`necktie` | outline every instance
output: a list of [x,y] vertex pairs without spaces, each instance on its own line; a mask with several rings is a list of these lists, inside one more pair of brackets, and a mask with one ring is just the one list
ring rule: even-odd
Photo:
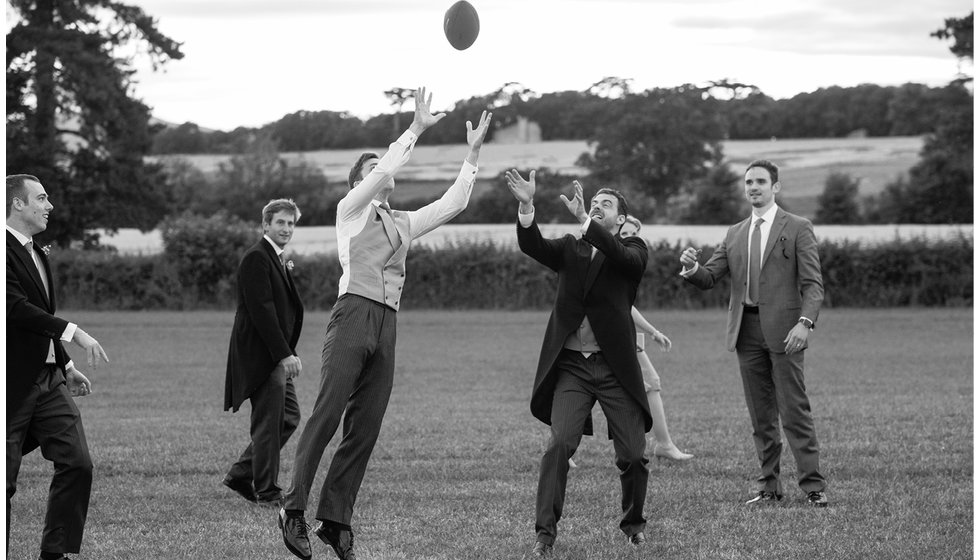
[[279,253],[278,257],[280,261],[282,267],[284,271],[288,273],[288,269],[287,269],[284,257],[284,253]]
[[751,235],[750,247],[749,278],[748,295],[747,302],[753,305],[757,305],[759,298],[759,285],[761,266],[761,224],[765,221],[760,217],[756,222]]
[[33,241],[28,241],[25,245],[25,247],[28,251],[36,267],[45,290],[45,294],[50,298],[50,288],[49,288],[45,270],[36,252],[33,247]]
[[383,224],[385,232],[389,239],[391,245],[395,250],[400,246],[400,242],[397,230],[390,213],[391,209],[386,203],[377,206],[377,212]]

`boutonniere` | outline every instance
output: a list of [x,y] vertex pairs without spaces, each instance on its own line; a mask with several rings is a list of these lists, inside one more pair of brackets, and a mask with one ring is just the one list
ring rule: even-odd
[[781,236],[779,239],[781,246],[782,255],[786,258],[790,258],[787,252],[786,248],[785,243],[788,239],[784,236]]
[[45,245],[40,248],[43,253],[47,256],[50,256],[51,246],[50,244],[47,245]]
[[285,264],[287,270],[292,271],[294,268],[294,263],[292,260],[288,260]]

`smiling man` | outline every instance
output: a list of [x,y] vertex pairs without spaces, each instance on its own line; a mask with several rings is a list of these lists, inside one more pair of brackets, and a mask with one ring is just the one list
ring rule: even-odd
[[280,199],[269,202],[262,210],[263,238],[246,252],[239,266],[237,277],[238,304],[228,352],[224,407],[236,411],[247,398],[251,403],[250,443],[228,472],[223,483],[250,502],[278,508],[283,492],[278,485],[280,451],[299,424],[300,413],[293,379],[301,374],[302,364],[296,352],[303,321],[303,306],[283,254],[301,214],[293,200]]
[[76,325],[56,316],[56,301],[52,274],[45,250],[36,247],[34,236],[46,230],[53,206],[38,178],[30,175],[6,176],[7,208],[6,282],[7,286],[6,385],[7,545],[11,516],[11,499],[15,492],[22,455],[40,446],[43,457],[53,462],[54,473],[49,490],[40,559],[67,559],[66,553],[79,553],[90,499],[93,468],[79,412],[72,397],[89,395],[91,384],[69,358],[62,342],[74,342],[85,350],[89,366],[95,368],[99,360],[109,361],[100,344]]
[[696,249],[689,247],[681,253],[682,277],[700,289],[710,289],[728,273],[732,276],[728,317],[727,349],[737,353],[745,398],[751,420],[754,440],[761,468],[755,495],[745,504],[764,505],[780,500],[783,494],[780,476],[781,437],[779,432],[780,420],[797,464],[799,487],[803,490],[807,505],[826,507],[826,481],[819,471],[819,448],[804,381],[804,353],[824,296],[817,244],[812,225],[807,219],[785,212],[776,205],[775,196],[781,188],[777,166],[765,159],[749,163],[744,175],[744,192],[753,209],[750,217],[730,228],[723,242],[704,265],[699,265]]
[[631,311],[649,256],[645,242],[638,237],[621,238],[617,235],[629,212],[624,196],[614,189],[599,189],[592,199],[588,214],[585,210],[582,186],[575,180],[573,198],[560,197],[581,225],[581,238],[570,234],[558,239],[544,239],[534,219],[535,171],[525,181],[515,169],[505,173],[510,190],[519,203],[517,234],[520,250],[558,274],[558,292],[541,349],[530,404],[533,416],[551,427],[551,437],[541,462],[536,503],[536,539],[531,556],[549,557],[557,535],[557,526],[562,514],[570,457],[576,452],[595,401],[599,402],[607,418],[621,480],[623,516],[619,525],[633,547],[645,542],[643,510],[649,473],[645,456],[645,433],[653,426],[635,347],[636,333]]

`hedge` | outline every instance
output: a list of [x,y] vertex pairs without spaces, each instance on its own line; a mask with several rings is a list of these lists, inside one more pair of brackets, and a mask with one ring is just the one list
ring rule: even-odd
[[[824,307],[973,306],[973,238],[962,237],[945,241],[907,240],[872,246],[849,243],[824,242],[819,245],[825,288]],[[439,248],[415,247],[409,253],[403,303],[404,309],[549,309],[553,304],[557,275],[516,250],[485,243],[466,242]],[[166,253],[148,256],[119,255],[111,252],[55,251],[51,256],[60,306],[78,309],[233,309],[235,304],[235,267],[230,265],[221,278],[209,276],[207,287],[188,285],[181,277],[186,275],[186,263]],[[636,301],[639,308],[708,308],[728,306],[728,278],[709,292],[694,288],[678,277],[680,245],[663,242],[650,246],[650,260]],[[307,310],[329,310],[335,302],[341,270],[335,255],[292,256],[294,277]],[[713,246],[703,246],[703,255],[711,255]],[[214,257],[213,262],[227,261],[227,254]]]

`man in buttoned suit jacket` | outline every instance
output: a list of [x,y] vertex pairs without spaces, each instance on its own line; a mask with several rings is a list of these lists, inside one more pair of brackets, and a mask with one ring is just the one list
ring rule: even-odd
[[[704,265],[698,264],[696,250],[689,247],[681,254],[682,276],[700,289],[709,289],[727,273],[732,276],[727,328],[727,348],[737,353],[746,400],[753,428],[753,436],[761,466],[756,496],[747,502],[751,504],[781,499],[783,493],[779,475],[779,460],[782,447],[779,429],[780,419],[797,464],[799,485],[811,506],[826,506],[826,481],[819,471],[819,449],[803,377],[804,353],[810,333],[817,320],[824,293],[817,244],[812,225],[808,220],[784,211],[775,204],[775,195],[780,189],[777,166],[765,160],[751,162],[745,173],[745,194],[753,208],[752,216],[730,228],[723,242]],[[751,289],[750,258],[753,231],[760,218],[759,261],[757,294]],[[761,234],[768,226],[768,234],[764,243]]]
[[73,341],[85,350],[90,367],[96,367],[98,360],[109,360],[98,342],[75,324],[56,316],[56,300],[50,266],[44,251],[34,246],[34,236],[46,230],[49,214],[54,208],[39,180],[32,175],[13,175],[6,178],[7,201],[6,272],[7,293],[6,378],[7,541],[8,547],[11,506],[23,454],[40,447],[43,455],[54,463],[54,474],[49,490],[47,510],[40,548],[42,559],[65,558],[65,553],[79,553],[86,519],[92,482],[92,465],[79,412],[72,397],[90,394],[91,384],[70,359],[62,343]]
[[283,254],[301,214],[293,200],[280,199],[269,202],[262,210],[264,236],[244,254],[237,272],[238,303],[228,352],[224,408],[237,411],[246,398],[251,402],[250,443],[226,475],[224,484],[249,500],[264,505],[279,506],[282,495],[278,482],[280,451],[299,424],[300,413],[293,379],[300,374],[303,365],[295,350],[303,325],[303,306]]
[[617,234],[628,212],[625,199],[614,189],[600,189],[592,199],[590,211],[586,215],[581,184],[574,182],[575,193],[571,200],[560,196],[582,225],[582,237],[570,235],[555,239],[543,238],[533,215],[534,170],[527,181],[515,169],[506,173],[509,188],[520,203],[517,232],[520,250],[558,274],[558,291],[542,345],[533,386],[530,407],[535,418],[551,426],[551,438],[541,462],[536,511],[536,541],[532,555],[547,556],[557,536],[557,524],[562,514],[569,462],[580,442],[593,405],[598,400],[607,418],[621,479],[623,516],[619,526],[633,545],[642,543],[645,524],[643,513],[648,477],[647,460],[644,456],[645,434],[653,425],[635,348],[636,331],[630,312],[649,257],[645,242],[638,237],[620,238]]

